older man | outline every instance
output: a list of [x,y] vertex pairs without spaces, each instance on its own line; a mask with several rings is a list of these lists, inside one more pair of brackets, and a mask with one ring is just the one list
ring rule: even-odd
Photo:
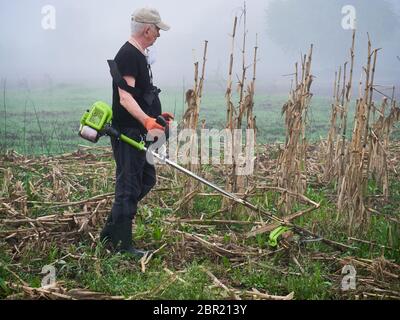
[[[172,119],[173,115],[161,112],[161,105],[158,95],[160,91],[153,83],[151,67],[148,61],[147,48],[153,45],[160,35],[160,30],[168,31],[170,27],[162,21],[157,9],[143,8],[134,12],[131,21],[131,38],[121,47],[114,60],[108,61],[113,79],[113,126],[122,133],[136,140],[145,140],[145,136],[149,130],[164,130],[162,126],[156,122],[156,118],[162,114],[167,120]],[[138,203],[151,189],[156,184],[156,175],[154,166],[146,161],[146,154],[114,138],[110,138],[116,163],[116,174],[115,199],[112,210],[100,235],[100,240],[111,244],[115,250],[141,257],[145,252],[135,248],[132,244],[132,221],[137,211]]]

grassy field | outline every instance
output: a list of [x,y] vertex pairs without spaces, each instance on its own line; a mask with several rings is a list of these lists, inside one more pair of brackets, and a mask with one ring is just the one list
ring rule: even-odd
[[[40,273],[46,264],[55,267],[57,286],[53,292],[80,299],[79,292],[86,292],[86,297],[93,298],[164,299],[229,299],[236,295],[244,299],[259,298],[250,294],[253,289],[263,293],[285,297],[293,292],[293,299],[386,299],[400,298],[399,264],[400,260],[400,242],[398,226],[400,214],[400,185],[397,178],[392,180],[390,202],[384,203],[373,196],[370,205],[379,210],[380,215],[371,215],[371,221],[367,229],[352,236],[358,241],[347,238],[345,220],[336,214],[334,198],[334,186],[325,186],[318,183],[312,173],[306,196],[321,204],[318,209],[298,219],[297,223],[327,238],[352,247],[341,252],[319,241],[307,243],[296,237],[286,244],[280,241],[277,248],[268,246],[268,233],[248,238],[244,236],[260,221],[261,217],[246,210],[220,212],[221,196],[195,196],[192,210],[181,207],[183,177],[168,169],[159,170],[158,186],[141,205],[135,221],[134,242],[139,247],[157,251],[145,265],[140,261],[119,254],[114,255],[104,249],[97,236],[111,207],[114,182],[113,175],[114,165],[109,151],[82,150],[79,154],[50,158],[44,157],[33,159],[10,155],[1,158],[1,179],[3,183],[1,191],[0,231],[3,239],[0,243],[0,298],[55,298],[50,291],[42,293],[32,290],[40,287],[44,275]],[[278,193],[271,191],[249,195],[249,201],[272,213],[278,214]],[[345,292],[341,290],[342,268],[348,264],[357,269],[357,289]],[[221,168],[203,171],[203,175],[222,185],[224,175],[218,172]],[[253,185],[261,185],[270,179],[266,173],[259,171]],[[217,286],[211,274],[224,284],[229,290]],[[305,209],[305,205],[299,204],[293,210]],[[371,186],[373,195],[380,193]],[[233,222],[217,223],[222,220],[229,220]],[[83,218],[90,215],[88,222]]]
[[[192,209],[182,206],[184,177],[168,169],[159,170],[158,185],[141,205],[135,221],[134,240],[137,246],[157,252],[147,261],[138,261],[125,256],[108,252],[98,240],[98,234],[111,207],[114,188],[114,163],[109,149],[90,149],[77,146],[89,144],[77,136],[80,116],[94,101],[101,100],[110,103],[111,90],[60,86],[51,90],[7,91],[0,125],[3,149],[15,149],[18,153],[2,153],[0,160],[0,298],[54,298],[58,293],[70,297],[148,299],[226,299],[238,296],[244,299],[260,298],[253,290],[266,294],[297,299],[400,299],[400,239],[399,235],[400,201],[399,164],[395,164],[397,172],[391,172],[390,199],[383,202],[380,190],[371,182],[369,205],[379,213],[371,214],[369,226],[348,238],[345,220],[336,210],[336,186],[320,183],[320,172],[309,172],[306,197],[320,204],[319,208],[297,219],[296,223],[327,238],[349,246],[345,251],[339,251],[319,241],[311,242],[297,236],[287,243],[281,241],[276,249],[268,245],[268,233],[246,238],[246,233],[259,224],[263,217],[247,210],[221,210],[222,199],[206,188],[194,198]],[[258,143],[267,143],[285,140],[281,108],[287,97],[260,94],[256,98],[255,112],[259,129]],[[309,137],[314,142],[327,135],[331,99],[314,97],[309,117]],[[205,92],[199,119],[206,118],[208,128],[222,128],[225,122],[225,110],[223,94]],[[252,178],[253,186],[271,184],[277,150],[262,147],[262,164]],[[248,200],[274,214],[280,214],[278,192],[256,190],[248,195]],[[165,110],[182,114],[182,92],[165,90],[161,97]],[[43,278],[41,271],[44,265],[55,266],[57,286],[53,291],[37,291]],[[357,271],[357,290],[341,291],[343,265],[353,265]],[[223,167],[203,167],[202,175],[222,186],[226,175]],[[388,158],[398,159],[399,146],[395,144]],[[315,146],[309,158],[318,159],[319,148]],[[306,205],[298,204],[292,210],[297,211],[306,209]],[[108,146],[108,139],[104,139],[98,146]],[[53,158],[45,155],[68,153]],[[215,278],[227,287],[222,288]]]
[[[58,85],[50,89],[22,90],[6,90],[5,104],[0,110],[1,119],[0,126],[1,147],[15,150],[20,153],[27,154],[58,154],[73,151],[81,144],[86,144],[77,134],[81,115],[96,101],[101,100],[111,104],[111,88],[88,88]],[[255,99],[254,112],[257,118],[258,136],[258,143],[268,143],[280,141],[284,141],[284,120],[281,114],[281,109],[288,96],[268,95],[258,92]],[[219,93],[206,91],[203,97],[200,114],[200,119],[206,119],[206,127],[220,129],[224,128],[226,121],[226,108],[223,91]],[[309,117],[309,140],[314,141],[326,136],[328,129],[331,106],[330,98],[320,97],[313,97]],[[184,107],[182,90],[167,89],[162,92],[160,97],[162,101],[164,111],[175,112],[179,121]],[[349,121],[351,121],[353,113],[352,109],[349,114]],[[108,145],[108,139],[100,144]]]

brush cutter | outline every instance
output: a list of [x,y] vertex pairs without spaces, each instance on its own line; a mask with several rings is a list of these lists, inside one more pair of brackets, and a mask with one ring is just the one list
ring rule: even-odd
[[[112,110],[110,106],[103,102],[95,102],[89,111],[88,109],[81,119],[81,124],[79,134],[82,138],[94,143],[97,143],[100,137],[106,135],[117,138],[135,148],[145,152],[150,151],[146,147],[144,141],[138,142],[126,136],[111,126],[112,114]],[[215,190],[228,198],[258,211],[256,207],[242,199],[231,193],[226,191],[174,162],[154,151],[151,151],[154,157],[191,177]],[[166,128],[166,134],[168,137],[168,129],[167,122],[161,115],[157,119],[157,123]]]
[[[112,108],[106,103],[100,101],[93,104],[90,110],[87,110],[81,119],[80,124],[79,136],[91,142],[97,143],[100,137],[107,135],[118,139],[143,152],[151,152],[154,157],[178,170],[183,173],[208,186],[228,198],[235,202],[262,214],[267,217],[276,222],[281,226],[285,226],[285,229],[279,228],[272,232],[271,240],[271,245],[275,245],[277,237],[282,234],[282,230],[287,231],[289,228],[303,237],[310,237],[342,249],[344,245],[322,238],[307,230],[293,224],[259,208],[247,201],[225,190],[197,175],[160,154],[147,148],[144,141],[138,142],[122,134],[111,125],[112,117]],[[167,138],[168,140],[168,127],[167,122],[161,115],[157,119],[157,123],[165,128]],[[347,250],[349,248],[345,246]]]

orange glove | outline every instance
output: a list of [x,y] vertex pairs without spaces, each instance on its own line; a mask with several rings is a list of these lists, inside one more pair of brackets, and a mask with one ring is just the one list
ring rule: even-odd
[[164,131],[164,127],[157,123],[155,118],[148,117],[144,122],[144,127],[145,127],[147,131],[155,130],[156,129]]

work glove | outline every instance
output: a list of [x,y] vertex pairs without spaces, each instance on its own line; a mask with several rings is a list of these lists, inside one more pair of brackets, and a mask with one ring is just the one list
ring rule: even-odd
[[165,138],[165,127],[164,127],[155,121],[158,121],[154,118],[148,117],[144,122],[144,126],[146,129],[148,133],[147,134],[148,141],[157,141],[160,137],[164,136]]
[[148,117],[144,122],[144,127],[145,127],[147,131],[156,130],[160,130],[164,131],[164,127],[157,123],[155,118]]

